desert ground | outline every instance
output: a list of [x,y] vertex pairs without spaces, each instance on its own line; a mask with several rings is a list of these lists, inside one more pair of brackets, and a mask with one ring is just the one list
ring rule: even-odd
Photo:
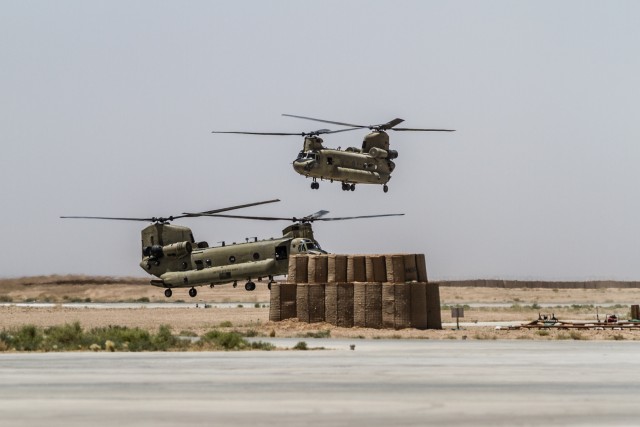
[[[573,289],[539,288],[450,287],[443,283],[440,288],[443,329],[426,331],[413,329],[385,330],[362,328],[340,328],[324,323],[307,324],[293,320],[269,322],[269,292],[265,283],[257,283],[257,290],[246,292],[241,284],[236,289],[229,285],[198,288],[198,295],[194,298],[189,297],[186,289],[176,289],[171,300],[165,297],[161,288],[150,286],[147,279],[73,276],[44,276],[0,280],[0,330],[30,324],[43,327],[78,322],[86,328],[116,325],[155,330],[161,325],[170,325],[174,333],[201,334],[214,328],[250,331],[258,336],[301,337],[323,334],[338,338],[496,339],[541,339],[640,340],[640,330],[581,330],[577,332],[562,330],[496,329],[496,325],[487,325],[483,322],[508,322],[512,325],[520,325],[536,319],[541,315],[555,315],[559,320],[595,321],[597,315],[602,320],[606,314],[615,314],[622,319],[629,319],[630,304],[640,304],[640,288]],[[181,308],[90,308],[68,307],[66,303],[125,302],[155,303],[182,302]],[[464,306],[465,313],[460,330],[456,329],[449,306]],[[228,307],[209,307],[216,303],[230,303]],[[21,305],[22,303],[37,303],[37,307]]]

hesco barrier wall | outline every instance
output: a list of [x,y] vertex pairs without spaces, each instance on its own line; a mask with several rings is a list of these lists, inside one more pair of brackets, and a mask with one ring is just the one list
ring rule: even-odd
[[401,329],[406,328],[429,329],[442,329],[438,283],[428,283],[425,256],[420,254],[354,255],[293,255],[289,260],[288,283],[272,283],[270,317],[271,322],[294,318],[307,323],[325,322],[342,327],[359,327]]

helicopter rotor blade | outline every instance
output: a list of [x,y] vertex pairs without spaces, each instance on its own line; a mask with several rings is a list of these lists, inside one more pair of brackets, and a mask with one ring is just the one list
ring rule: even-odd
[[405,214],[386,214],[370,215],[346,217],[340,217],[322,218],[329,211],[320,211],[308,216],[299,218],[293,217],[286,218],[286,217],[250,216],[223,214],[207,214],[202,216],[207,216],[228,218],[245,219],[256,220],[275,221],[280,220],[284,221],[301,222],[328,221],[346,220],[379,217],[398,216],[402,216]]
[[223,134],[237,134],[254,135],[258,135],[281,136],[303,136],[306,134],[303,132],[294,133],[272,132],[255,132],[233,131],[213,131],[210,133]]
[[[384,124],[368,125],[360,125],[342,122],[332,121],[314,118],[310,117],[287,114],[281,114],[284,116],[315,121],[325,123],[352,127],[349,130],[368,128],[372,130],[383,131],[387,130],[402,131],[434,131],[451,132],[456,130],[444,129],[434,129],[412,128],[395,128],[395,126],[405,121],[400,118],[396,118]],[[330,133],[340,132],[338,131],[334,131]]]
[[398,131],[423,131],[442,132],[453,132],[456,130],[446,129],[432,129],[412,128],[394,128],[391,130]]
[[111,217],[89,216],[60,216],[60,218],[67,219],[91,219],[112,220],[135,221],[153,222],[158,218],[141,218],[119,217]]
[[253,206],[278,202],[281,200],[279,199],[274,199],[270,200],[240,205],[229,207],[196,213],[183,213],[183,215],[188,216],[198,216],[204,214],[212,214],[224,212]]
[[283,116],[296,118],[303,119],[325,123],[351,127],[356,128],[366,128],[370,126],[353,124],[348,123],[333,121],[326,120],[302,116],[287,114],[282,114]]
[[212,133],[221,134],[232,134],[255,135],[278,136],[312,136],[326,134],[330,134],[344,132],[353,130],[360,129],[358,126],[353,128],[343,129],[338,130],[322,129],[317,130],[308,132],[298,132],[294,133],[284,132],[256,132],[234,131],[212,131]]
[[72,219],[91,219],[112,220],[133,221],[156,222],[169,222],[179,218],[192,217],[207,216],[210,214],[249,207],[259,205],[277,202],[281,199],[273,199],[269,200],[239,205],[198,213],[184,213],[180,215],[165,217],[152,217],[144,218],[122,217],[83,216],[62,216],[59,218]]
[[367,215],[361,216],[341,217],[319,218],[314,219],[314,220],[321,221],[327,221],[346,220],[355,219],[370,218],[381,217],[398,216],[402,216],[406,215],[403,213],[399,213],[401,214],[389,214]]

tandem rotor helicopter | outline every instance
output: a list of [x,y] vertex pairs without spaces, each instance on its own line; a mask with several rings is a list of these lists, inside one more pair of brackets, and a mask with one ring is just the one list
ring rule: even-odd
[[[153,222],[141,231],[142,243],[142,259],[140,263],[141,268],[158,279],[151,279],[151,285],[165,288],[164,295],[171,298],[174,288],[189,288],[188,294],[194,298],[197,294],[196,286],[232,283],[235,288],[238,281],[246,281],[245,288],[248,292],[256,289],[253,279],[269,278],[268,286],[270,290],[275,276],[287,275],[289,255],[302,253],[311,254],[327,253],[314,238],[311,224],[315,221],[331,221],[392,216],[400,216],[405,214],[386,214],[345,217],[323,217],[329,212],[324,210],[299,218],[228,215],[221,212],[281,201],[278,199],[264,201],[195,213],[184,213],[176,216],[143,218],[81,216],[61,216],[61,218],[137,221]],[[283,229],[281,237],[262,240],[255,239],[241,243],[226,244],[221,241],[221,246],[211,247],[204,241],[196,242],[190,228],[169,223],[180,218],[194,218],[196,217],[218,217],[270,221],[292,221],[292,224]]]
[[[397,118],[383,124],[371,125],[363,125],[325,120],[302,116],[283,114],[284,116],[349,127],[334,131],[327,129],[297,133],[271,132],[219,131],[215,131],[211,133],[283,136],[304,136],[303,148],[293,162],[293,168],[299,174],[312,179],[311,189],[319,189],[319,184],[318,180],[341,181],[343,191],[355,191],[356,184],[382,184],[385,194],[388,190],[388,183],[395,168],[395,164],[392,160],[398,157],[398,151],[389,149],[389,130],[398,131],[450,132],[455,130],[445,129],[401,128],[395,127],[405,120]],[[323,147],[323,140],[319,135],[369,128],[371,132],[364,137],[361,148],[349,147],[344,150]]]

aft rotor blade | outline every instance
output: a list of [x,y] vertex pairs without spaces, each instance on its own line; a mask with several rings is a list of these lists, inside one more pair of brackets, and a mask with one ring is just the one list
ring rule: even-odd
[[294,133],[272,132],[255,132],[233,131],[212,131],[212,133],[223,134],[235,134],[256,135],[260,135],[283,136],[303,136],[306,134],[302,132]]
[[397,131],[425,131],[444,132],[453,132],[456,130],[446,129],[432,129],[412,128],[392,128],[392,130]]
[[351,127],[358,128],[367,128],[370,126],[345,123],[343,122],[331,121],[320,119],[302,116],[287,114],[281,114],[284,116],[315,121],[325,123],[338,125]]
[[240,205],[201,212],[197,213],[183,213],[184,217],[202,216],[206,216],[212,214],[249,207],[259,205],[272,203],[281,201],[279,199],[273,199],[271,200],[263,201]]
[[156,220],[156,218],[139,218],[117,217],[109,217],[87,216],[60,216],[60,218],[69,219],[91,219],[112,220],[135,221],[139,221],[152,222]]
[[286,221],[298,221],[294,218],[276,217],[254,216],[233,215],[227,214],[209,214],[203,213],[198,216],[215,217],[229,218],[244,219],[256,220],[273,221],[281,220]]
[[304,219],[316,219],[324,216],[330,212],[325,210],[321,210],[317,212],[316,212],[305,217]]

